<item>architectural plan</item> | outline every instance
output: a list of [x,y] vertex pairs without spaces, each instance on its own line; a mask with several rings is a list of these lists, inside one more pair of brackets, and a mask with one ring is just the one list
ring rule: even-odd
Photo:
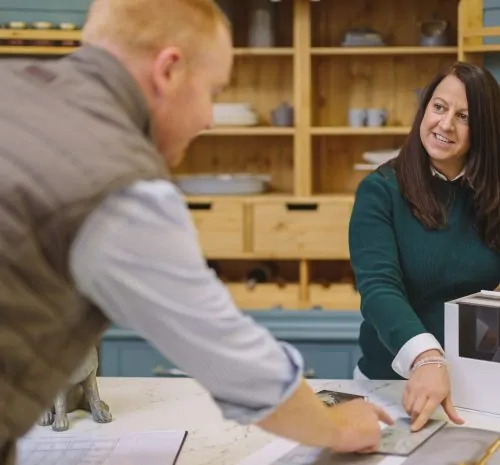
[[132,433],[121,435],[112,435],[72,433],[57,433],[27,436],[18,441],[17,465],[145,465],[175,465],[176,461],[187,435],[187,431],[153,431],[155,432]]

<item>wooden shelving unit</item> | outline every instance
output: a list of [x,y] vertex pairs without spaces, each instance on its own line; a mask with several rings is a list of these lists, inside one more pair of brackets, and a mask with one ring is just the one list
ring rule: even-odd
[[343,55],[360,55],[364,56],[383,55],[387,56],[404,55],[402,56],[411,55],[457,55],[457,46],[449,46],[433,47],[431,51],[428,47],[416,46],[385,46],[383,47],[315,47],[311,48],[311,55],[325,55],[330,56]]
[[[248,48],[250,1],[233,0],[237,14],[232,18],[234,27],[234,64],[232,85],[220,98],[219,102],[250,102],[259,116],[259,125],[252,127],[216,127],[201,134],[190,147],[184,162],[173,174],[216,173],[263,173],[271,175],[270,192],[259,196],[225,197],[191,197],[187,198],[207,258],[216,262],[238,304],[246,309],[266,309],[278,306],[288,309],[305,309],[317,307],[334,310],[359,310],[359,296],[354,288],[348,249],[348,224],[357,185],[368,172],[355,170],[354,166],[363,162],[364,151],[400,147],[409,131],[417,105],[416,91],[426,85],[439,67],[458,58],[500,49],[500,45],[484,45],[476,36],[482,34],[482,3],[474,0],[445,0],[366,0],[336,1],[284,0],[274,3],[276,46],[271,48]],[[419,47],[419,22],[439,18],[448,22],[448,45],[440,47]],[[263,283],[250,288],[245,284],[248,271],[265,259],[276,261],[286,284]],[[386,125],[379,127],[350,127],[348,123],[349,108],[383,108],[389,113]],[[357,27],[370,27],[381,34],[387,45],[375,47],[341,47],[345,33]],[[0,53],[7,55],[55,55],[71,52],[74,48],[0,46]],[[294,127],[273,127],[270,121],[271,110],[284,101],[294,106]],[[13,31],[0,30],[0,39],[12,37]],[[64,33],[67,40],[78,38],[78,34]]]
[[500,52],[500,26],[484,27],[484,17],[483,19],[484,4],[483,0],[461,0],[459,7],[459,30],[458,51],[459,59],[482,65],[485,54],[497,53]]
[[294,128],[268,127],[250,127],[246,128],[238,127],[219,127],[202,132],[201,136],[215,136],[219,135],[228,136],[292,136],[296,133]]

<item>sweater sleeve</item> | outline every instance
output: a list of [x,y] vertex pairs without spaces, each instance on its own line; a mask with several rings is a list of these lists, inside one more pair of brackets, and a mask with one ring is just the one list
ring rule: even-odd
[[412,339],[421,334],[428,333],[408,301],[399,260],[398,249],[393,221],[393,203],[389,187],[382,176],[376,174],[363,179],[358,188],[349,227],[349,243],[351,264],[353,268],[357,287],[361,296],[361,312],[365,320],[374,326],[381,341],[395,357],[404,345]]

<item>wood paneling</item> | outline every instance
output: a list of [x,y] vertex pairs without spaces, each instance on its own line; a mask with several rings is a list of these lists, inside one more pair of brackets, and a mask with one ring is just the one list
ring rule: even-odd
[[392,149],[398,149],[403,143],[406,136],[377,136],[369,137],[345,136],[341,137],[323,136],[314,138],[313,145],[313,185],[315,194],[354,194],[359,183],[369,172],[355,170],[355,164],[366,163],[362,157],[365,151]]
[[377,0],[350,0],[348,1],[321,1],[312,3],[312,46],[317,47],[332,47],[340,45],[346,32],[353,28],[368,27],[382,34],[385,44],[392,46],[419,45],[419,22],[431,19],[443,19],[449,21],[450,25],[449,30],[450,44],[456,43],[457,26],[457,0]]
[[348,126],[348,112],[350,108],[385,108],[388,112],[388,126],[411,126],[418,103],[415,90],[423,88],[440,68],[455,61],[456,56],[426,55],[400,56],[364,56],[352,55],[350,56],[314,56],[313,61],[314,78],[312,86],[313,94],[313,126]]

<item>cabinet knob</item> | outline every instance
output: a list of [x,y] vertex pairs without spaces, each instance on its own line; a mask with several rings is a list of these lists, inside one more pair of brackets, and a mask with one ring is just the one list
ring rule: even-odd
[[303,376],[306,378],[316,378],[316,374],[314,369],[305,369],[304,372]]
[[155,376],[164,377],[190,377],[184,372],[176,368],[167,369],[159,365],[152,370],[152,374]]

